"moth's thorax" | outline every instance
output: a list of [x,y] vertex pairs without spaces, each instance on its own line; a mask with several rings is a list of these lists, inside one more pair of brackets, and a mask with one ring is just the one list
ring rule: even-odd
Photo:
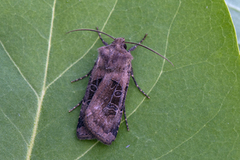
[[124,38],[116,38],[110,45],[104,46],[98,49],[99,53],[98,63],[98,67],[99,67],[106,70],[108,72],[115,72],[122,71],[128,68],[129,64],[130,65],[133,58],[130,52],[129,52],[124,48],[125,40]]

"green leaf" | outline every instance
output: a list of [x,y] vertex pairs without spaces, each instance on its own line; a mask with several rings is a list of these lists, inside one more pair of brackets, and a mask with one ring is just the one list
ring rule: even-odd
[[[0,159],[164,159],[236,159],[240,158],[239,123],[240,111],[239,104],[240,86],[238,81],[240,77],[240,65],[237,41],[232,22],[226,5],[223,0],[208,0],[198,1],[176,0],[163,1],[155,0],[151,1],[113,0],[85,1],[16,1],[2,1],[0,7],[0,89],[0,124],[1,128],[0,137]],[[159,52],[173,62],[174,67],[157,55],[141,47],[132,52],[134,59],[132,63],[136,79],[139,85],[151,98],[147,99],[139,92],[131,79],[126,101],[126,111],[130,131],[128,132],[123,119],[116,140],[112,145],[107,146],[95,140],[78,140],[76,136],[76,129],[80,108],[71,113],[67,112],[80,101],[84,95],[88,79],[71,84],[70,81],[85,75],[91,70],[98,55],[97,48],[103,45],[99,39],[97,33],[91,32],[76,32],[65,34],[70,30],[82,28],[88,28],[95,29],[96,25],[101,30],[115,37],[125,37],[126,41],[139,42],[147,32],[149,34],[143,44]],[[108,43],[112,41],[109,37],[102,36]]]

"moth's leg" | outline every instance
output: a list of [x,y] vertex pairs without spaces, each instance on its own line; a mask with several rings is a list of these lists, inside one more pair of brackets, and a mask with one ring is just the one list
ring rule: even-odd
[[123,108],[125,120],[127,128],[128,132],[129,130],[128,124],[127,120],[125,108],[125,104],[124,104]]
[[69,112],[71,112],[79,106],[81,105],[83,100],[81,100],[76,106],[69,110]]
[[129,85],[129,83],[127,83],[125,91],[125,94],[123,100],[123,105],[122,105],[125,119],[126,124],[127,128],[128,132],[129,130],[126,114],[125,107],[125,100],[127,92]]
[[71,83],[81,80],[87,77],[91,74],[92,70],[89,72],[89,73],[82,77],[75,80],[71,81]]
[[[136,49],[138,45],[136,45],[134,46],[127,51],[130,52]],[[138,44],[141,44],[146,37],[147,35],[146,33],[144,37]]]
[[[107,46],[109,44],[103,40],[99,32],[98,33],[99,37],[104,45]],[[98,30],[98,27],[95,28]]]
[[131,70],[131,75],[133,79],[135,84],[140,91],[148,98],[150,98],[139,86],[136,81],[134,77],[133,70],[132,68]]

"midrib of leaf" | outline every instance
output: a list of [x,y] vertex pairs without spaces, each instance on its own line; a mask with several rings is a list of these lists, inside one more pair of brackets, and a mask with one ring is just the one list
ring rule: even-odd
[[[57,77],[50,83],[46,87],[47,72],[48,70],[49,58],[51,46],[52,34],[54,18],[56,2],[56,0],[54,0],[54,1],[52,9],[52,14],[50,30],[48,45],[47,57],[46,62],[44,78],[41,95],[41,97],[39,97],[34,89],[33,89],[38,98],[38,104],[37,113],[35,118],[33,131],[32,134],[30,143],[28,146],[27,154],[26,159],[29,160],[30,160],[32,152],[32,148],[33,149],[36,136],[39,122],[42,105],[43,100],[47,89],[56,81],[66,72],[79,61],[84,57],[95,44],[97,42],[98,38],[96,39],[92,45],[85,53],[85,54],[68,67]],[[116,0],[114,5],[107,18],[102,28],[102,30],[104,29],[107,23],[113,12],[118,1],[119,0]],[[92,149],[99,141],[98,141],[87,150],[81,155],[76,159],[78,159],[82,157]],[[29,85],[31,86],[30,83]]]
[[30,143],[27,150],[27,154],[26,159],[29,160],[30,160],[36,136],[39,122],[42,107],[42,103],[46,92],[47,87],[46,89],[47,70],[48,72],[49,57],[51,48],[51,44],[52,36],[53,26],[55,10],[56,0],[54,0],[52,10],[52,15],[50,29],[48,42],[48,46],[46,62],[45,71],[42,89],[41,95],[42,96],[38,97],[38,104],[36,116],[34,121],[34,125],[33,129]]

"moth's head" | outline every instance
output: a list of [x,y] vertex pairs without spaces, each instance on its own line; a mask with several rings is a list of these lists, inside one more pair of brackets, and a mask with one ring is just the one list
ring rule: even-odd
[[125,51],[127,48],[127,44],[126,46],[125,39],[123,38],[116,38],[112,43],[111,45],[114,45],[116,49],[120,50],[124,49]]

